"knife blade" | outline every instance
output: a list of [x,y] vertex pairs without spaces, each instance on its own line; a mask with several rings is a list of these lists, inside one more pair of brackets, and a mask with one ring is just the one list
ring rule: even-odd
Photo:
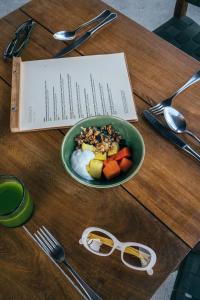
[[111,22],[118,17],[116,13],[110,13],[109,16],[108,16],[102,20],[99,24],[90,30],[89,30],[85,33],[79,38],[77,39],[69,45],[60,50],[60,51],[53,56],[53,58],[58,58],[63,56],[63,55],[68,53],[75,49],[88,40],[96,31],[100,29],[107,24]]
[[157,131],[164,137],[179,148],[183,150],[192,156],[200,162],[200,154],[199,154],[188,145],[184,140],[179,137],[172,131],[163,125],[150,111],[146,110],[143,113],[145,118],[154,128]]

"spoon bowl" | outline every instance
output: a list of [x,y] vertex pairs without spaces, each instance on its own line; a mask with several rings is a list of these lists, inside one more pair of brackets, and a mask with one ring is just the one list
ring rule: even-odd
[[76,35],[76,32],[74,31],[58,31],[60,32],[56,32],[53,36],[54,39],[62,41],[72,40],[75,39]]
[[98,22],[105,18],[107,18],[111,13],[111,11],[109,10],[105,10],[102,12],[97,16],[81,25],[79,27],[72,31],[62,31],[56,32],[53,36],[54,39],[62,41],[67,41],[74,40],[76,38],[76,34],[84,28],[91,25],[92,24],[96,22]]
[[168,126],[175,132],[178,133],[185,133],[191,136],[195,139],[200,143],[200,139],[193,133],[191,131],[187,130],[187,126],[185,118],[181,113],[172,107],[168,106],[164,108],[164,116]]
[[178,133],[183,133],[186,129],[186,122],[184,116],[178,111],[172,107],[167,107],[164,109],[164,113],[165,119],[169,127],[174,131]]

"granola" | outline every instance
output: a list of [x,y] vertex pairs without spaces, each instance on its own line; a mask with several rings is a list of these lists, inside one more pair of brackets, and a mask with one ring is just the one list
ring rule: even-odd
[[112,149],[114,143],[118,143],[119,145],[122,141],[122,138],[118,131],[115,130],[111,124],[100,127],[94,127],[96,126],[85,128],[81,128],[82,130],[80,134],[74,138],[77,145],[77,147],[75,148],[79,149],[83,143],[87,144],[92,145],[96,148],[96,150],[103,153],[107,152],[111,149]]

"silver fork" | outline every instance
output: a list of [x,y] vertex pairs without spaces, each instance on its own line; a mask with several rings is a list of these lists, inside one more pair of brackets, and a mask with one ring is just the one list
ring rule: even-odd
[[166,106],[171,106],[172,104],[173,99],[176,97],[190,86],[192,85],[200,80],[200,70],[192,76],[182,87],[168,98],[164,100],[150,108],[149,109],[150,111],[156,115],[162,114]]
[[74,269],[70,266],[65,257],[65,252],[63,247],[55,238],[46,228],[47,227],[43,226],[35,233],[34,232],[34,236],[37,241],[47,254],[51,256],[53,259],[59,263],[63,263],[67,268],[70,273],[78,283],[79,285],[83,290],[87,296],[88,300],[102,300],[102,298],[95,293],[79,275]]

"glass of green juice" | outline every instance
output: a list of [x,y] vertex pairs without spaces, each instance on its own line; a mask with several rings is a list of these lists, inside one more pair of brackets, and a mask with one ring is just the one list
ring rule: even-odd
[[25,223],[31,216],[33,212],[33,203],[31,199],[28,191],[21,180],[14,176],[6,175],[0,175],[0,224],[9,227],[16,227],[21,225]]

